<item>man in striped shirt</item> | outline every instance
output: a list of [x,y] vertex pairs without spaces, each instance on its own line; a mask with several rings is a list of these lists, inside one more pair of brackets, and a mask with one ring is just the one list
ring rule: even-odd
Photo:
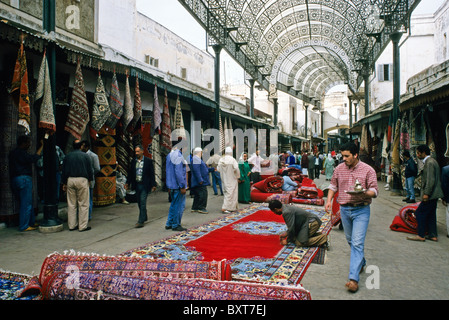
[[[351,292],[356,292],[358,288],[359,275],[366,263],[364,256],[364,248],[365,238],[370,216],[370,205],[373,198],[377,197],[378,193],[377,176],[375,171],[371,166],[359,160],[359,149],[353,142],[342,145],[340,149],[344,161],[335,170],[330,185],[325,209],[328,211],[332,209],[332,199],[338,191],[338,198],[337,200],[340,205],[340,215],[346,238],[351,249],[349,276],[349,280],[346,284],[347,289]],[[357,194],[350,194],[346,191],[354,191],[354,186],[357,180],[364,190]]]

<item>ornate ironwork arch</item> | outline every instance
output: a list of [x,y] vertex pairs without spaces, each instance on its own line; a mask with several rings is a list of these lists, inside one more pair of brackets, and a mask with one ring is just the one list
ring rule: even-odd
[[[371,73],[374,69],[375,62],[390,41],[390,35],[396,32],[408,30],[411,13],[421,0],[178,0],[207,31],[210,45],[219,44],[236,60],[251,77],[267,90],[272,86],[289,93],[307,102],[334,83],[347,83],[351,91],[356,91],[363,81],[363,75]],[[310,52],[310,48],[321,51],[321,55],[308,59],[303,59]],[[302,68],[301,64],[308,64],[308,68]]]

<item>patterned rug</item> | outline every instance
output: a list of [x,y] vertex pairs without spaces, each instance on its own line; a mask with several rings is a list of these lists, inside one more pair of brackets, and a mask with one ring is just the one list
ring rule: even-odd
[[19,297],[19,295],[24,288],[28,284],[32,277],[28,275],[21,274],[9,272],[4,271],[0,270],[0,300],[35,300],[40,298],[39,294],[34,294],[23,297]]
[[54,274],[48,279],[46,289],[43,293],[43,298],[47,300],[220,300],[311,300],[310,293],[300,286],[286,286],[246,283],[230,281],[219,281],[199,278],[189,279],[157,278],[137,278],[105,274],[88,273],[80,272],[77,288],[70,287],[68,279],[72,276],[68,273],[59,272]]
[[[269,212],[266,205],[255,204],[245,209],[217,220],[186,231],[154,243],[147,244],[141,247],[124,252],[122,256],[177,260],[189,260],[226,259],[231,261],[232,276],[233,280],[267,283],[277,283],[298,284],[301,280],[310,264],[321,250],[317,247],[297,247],[292,244],[285,246],[279,245],[279,234],[286,230],[281,218]],[[320,231],[328,234],[332,227],[331,216],[321,207],[302,205],[296,205],[319,216],[323,222]],[[208,240],[215,239],[221,246],[222,257],[218,252],[211,256],[211,250],[207,251],[198,241],[203,237]],[[234,232],[237,239],[232,241],[229,239],[230,229]],[[233,253],[240,246],[238,258]],[[267,213],[262,221],[260,217],[264,210]],[[252,241],[248,235],[254,236]],[[259,251],[253,251],[259,246]],[[266,241],[271,242],[269,246]]]

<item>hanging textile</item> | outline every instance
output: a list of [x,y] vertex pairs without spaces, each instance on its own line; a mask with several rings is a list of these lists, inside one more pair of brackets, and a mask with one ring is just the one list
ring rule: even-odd
[[116,125],[123,113],[123,109],[122,104],[120,101],[120,94],[116,73],[114,72],[112,80],[110,98],[109,104],[111,112],[111,114],[108,119],[106,123],[107,126],[112,129],[115,129]]
[[124,112],[121,119],[122,119],[123,128],[125,128],[126,129],[133,119],[134,115],[132,102],[129,83],[129,77],[127,74],[125,82],[125,93],[124,104],[123,108]]
[[156,134],[160,135],[161,131],[161,124],[162,120],[161,115],[161,109],[159,104],[157,88],[157,85],[155,85],[154,92],[154,96],[153,115],[152,120],[151,137],[152,137]]
[[116,154],[118,167],[117,170],[121,172],[124,176],[128,175],[129,166],[133,158],[134,150],[133,151],[132,139],[131,134],[125,129],[123,124],[119,123],[117,126],[116,131],[117,142],[116,143]]
[[229,122],[228,126],[229,140],[229,145],[232,149],[234,146],[234,142],[233,138],[234,138],[233,134],[233,130],[231,118],[228,118],[228,122]]
[[98,131],[102,128],[107,121],[111,115],[111,111],[109,105],[106,95],[104,86],[101,77],[100,72],[98,76],[96,90],[94,96],[94,103],[92,111],[92,117],[90,127],[90,134],[93,139],[96,140],[96,136]]
[[172,148],[171,135],[171,121],[169,107],[167,94],[167,90],[165,90],[164,105],[162,119],[161,128],[162,126],[161,133],[161,137],[160,142],[162,157],[165,158],[165,156],[169,154]]
[[445,133],[446,135],[446,150],[444,156],[447,158],[449,158],[449,123],[446,127]]
[[53,105],[52,95],[52,91],[50,79],[50,75],[47,57],[45,52],[43,58],[41,65],[38,78],[36,91],[35,98],[36,101],[42,98],[42,103],[40,107],[40,112],[39,123],[38,127],[46,129],[48,134],[54,134],[56,131],[56,124]]
[[89,113],[86,95],[84,87],[84,82],[81,67],[80,61],[78,60],[75,77],[75,82],[72,94],[71,102],[67,120],[65,126],[65,130],[72,134],[76,139],[80,139],[86,128],[86,126],[89,121]]
[[152,151],[152,147],[151,147],[153,139],[151,136],[152,127],[152,123],[151,119],[144,119],[146,120],[142,120],[142,146],[144,149],[144,156],[151,158],[153,158]]
[[142,117],[142,109],[140,92],[139,81],[137,76],[136,78],[135,92],[134,99],[133,118],[130,124],[129,125],[128,130],[134,135],[132,136],[141,134],[141,133],[142,127],[141,129],[142,121],[141,123]]
[[29,98],[28,75],[27,68],[26,55],[24,49],[23,40],[19,49],[18,56],[16,62],[12,81],[12,85],[10,89],[10,93],[18,92],[18,103],[19,117],[18,124],[24,127],[27,133],[30,133],[30,102]]
[[161,149],[160,140],[161,136],[156,134],[153,138],[152,142],[151,147],[152,158],[154,162],[155,177],[156,185],[158,186],[162,186],[162,179],[166,177],[164,176],[163,178],[163,171],[165,171],[166,170],[162,170],[163,166],[165,163],[163,160],[161,153]]
[[219,125],[220,145],[219,143],[220,149],[218,153],[221,156],[225,148],[225,139],[223,130],[223,126],[221,117],[221,113],[220,110],[218,110],[219,114]]
[[183,118],[180,101],[179,96],[177,98],[175,113],[174,117],[175,125],[175,130],[174,130],[176,133],[175,137],[179,138],[186,139],[184,123]]
[[102,206],[115,203],[116,199],[116,166],[117,162],[116,153],[116,144],[115,137],[116,131],[103,126],[98,133],[98,137],[94,146],[93,150],[98,156],[100,164],[100,172],[97,174],[95,184],[93,195],[93,205]]

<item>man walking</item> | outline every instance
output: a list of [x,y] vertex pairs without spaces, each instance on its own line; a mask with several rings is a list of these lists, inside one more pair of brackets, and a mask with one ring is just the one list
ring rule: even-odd
[[74,231],[77,227],[80,232],[87,231],[92,228],[88,226],[89,212],[89,183],[94,179],[92,166],[90,157],[81,150],[82,143],[76,140],[73,144],[73,151],[68,154],[64,159],[61,180],[63,184],[63,190],[67,192],[68,218],[68,226],[70,231]]
[[175,147],[167,156],[166,161],[166,185],[169,190],[171,202],[165,229],[171,229],[175,231],[183,231],[187,230],[180,225],[185,207],[187,182],[186,167],[186,162],[182,155],[181,151]]
[[[377,177],[374,169],[367,164],[360,161],[358,148],[354,143],[350,142],[341,146],[341,153],[343,161],[335,170],[330,183],[327,200],[325,207],[326,211],[332,211],[332,199],[338,191],[338,202],[340,206],[341,219],[347,241],[351,248],[349,274],[349,280],[346,284],[347,289],[354,294],[358,290],[359,274],[366,263],[364,255],[364,250],[365,238],[369,222],[370,214],[370,205],[373,198],[377,197],[378,193]],[[350,194],[345,191],[353,191],[356,181],[360,182],[363,189],[359,194]]]
[[135,226],[137,228],[141,228],[148,219],[147,212],[147,198],[149,193],[156,190],[155,173],[153,160],[144,156],[144,151],[141,145],[135,147],[135,158],[131,162],[128,173],[127,185],[125,183],[125,189],[129,188],[136,191],[136,194],[139,211],[138,221]]
[[193,203],[191,208],[192,212],[196,212],[204,214],[208,214],[207,208],[208,192],[206,187],[210,185],[209,176],[209,172],[214,171],[214,168],[208,168],[202,159],[202,149],[198,147],[193,150],[193,155],[190,166],[191,170],[191,185],[192,191],[194,195]]
[[19,137],[17,141],[17,148],[11,151],[9,161],[11,182],[13,191],[15,195],[20,200],[19,219],[19,231],[32,231],[36,229],[35,224],[35,216],[33,210],[33,196],[32,192],[33,188],[32,175],[32,165],[37,163],[42,152],[43,144],[40,145],[35,155],[29,154],[28,151],[31,145],[31,137],[23,135]]
[[430,148],[426,145],[419,145],[416,150],[417,157],[423,161],[424,165],[422,173],[422,200],[415,212],[415,216],[417,221],[418,226],[417,227],[418,235],[407,237],[408,240],[419,241],[425,241],[427,239],[434,241],[438,241],[437,228],[437,223],[436,212],[438,199],[445,197],[441,188],[441,178],[440,169],[437,161],[430,156]]
[[233,152],[231,147],[225,147],[225,154],[220,160],[217,169],[220,173],[223,178],[224,197],[224,201],[222,207],[222,213],[229,213],[238,210],[238,180],[240,177],[240,172],[239,167],[237,162],[233,156]]

